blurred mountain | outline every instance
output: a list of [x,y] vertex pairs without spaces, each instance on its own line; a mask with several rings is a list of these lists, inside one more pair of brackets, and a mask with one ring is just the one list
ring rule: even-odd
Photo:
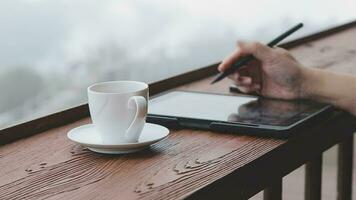
[[42,93],[46,90],[46,86],[45,86],[41,76],[35,70],[28,66],[16,66],[11,68],[0,74],[1,97],[0,100],[0,113],[8,111],[20,106],[24,104],[24,103],[33,99],[41,93]]

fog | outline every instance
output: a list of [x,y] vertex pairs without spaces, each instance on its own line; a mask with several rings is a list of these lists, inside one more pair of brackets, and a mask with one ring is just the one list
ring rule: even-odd
[[86,87],[94,82],[112,80],[137,80],[152,82],[219,61],[234,48],[235,40],[258,40],[264,42],[299,22],[305,22],[305,28],[289,39],[292,39],[356,19],[356,3],[350,0],[334,1],[317,0],[313,1],[302,0],[296,1],[269,0],[252,0],[248,1],[234,0],[205,1],[199,0],[175,0],[171,1],[157,0],[146,1],[124,0],[117,1],[111,0],[1,0],[0,5],[0,84],[1,88],[0,107],[0,128],[32,119],[86,102]]

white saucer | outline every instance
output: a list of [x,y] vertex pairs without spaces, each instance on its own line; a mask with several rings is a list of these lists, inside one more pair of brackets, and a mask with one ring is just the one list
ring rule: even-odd
[[93,124],[89,124],[78,127],[73,129],[67,133],[67,137],[72,141],[81,145],[95,152],[107,154],[123,154],[130,153],[142,150],[159,141],[167,137],[170,131],[165,127],[156,124],[146,123],[139,138],[139,142],[135,143],[125,143],[109,145],[103,144],[100,136]]

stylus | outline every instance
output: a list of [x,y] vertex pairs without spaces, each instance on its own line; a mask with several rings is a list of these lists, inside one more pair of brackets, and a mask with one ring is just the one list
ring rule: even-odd
[[[218,74],[216,78],[210,83],[213,84],[221,80],[229,75],[233,73],[239,68],[242,66],[246,65],[249,62],[254,59],[254,57],[253,55],[250,55],[243,57],[240,59],[229,68],[222,73]],[[285,32],[267,44],[269,47],[273,47],[288,36],[290,35],[302,27],[303,27],[303,23],[299,23],[299,24],[295,26],[289,30]]]

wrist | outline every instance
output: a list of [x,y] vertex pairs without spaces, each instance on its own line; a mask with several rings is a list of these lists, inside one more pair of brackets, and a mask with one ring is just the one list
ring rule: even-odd
[[303,99],[313,99],[315,94],[315,89],[319,87],[320,85],[320,77],[318,77],[318,72],[319,70],[314,69],[305,67],[301,67],[301,75],[300,94],[300,98]]

